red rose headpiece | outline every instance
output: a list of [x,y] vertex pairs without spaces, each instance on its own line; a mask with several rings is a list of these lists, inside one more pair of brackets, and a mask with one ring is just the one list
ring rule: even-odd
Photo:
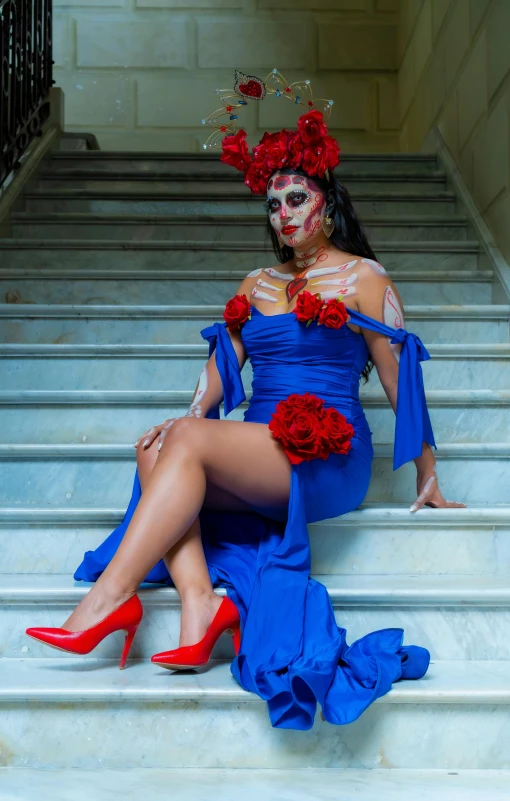
[[[302,168],[309,176],[329,177],[328,171],[340,163],[338,142],[328,132],[325,120],[330,114],[333,100],[313,101],[310,81],[289,84],[275,68],[264,81],[254,76],[248,76],[236,70],[234,90],[215,90],[220,94],[223,107],[201,121],[216,128],[204,145],[204,149],[218,147],[222,149],[221,161],[243,172],[245,176],[244,182],[254,194],[265,194],[268,179],[273,172],[284,167],[293,169]],[[284,130],[274,133],[266,132],[258,144],[249,152],[245,131],[241,129],[236,132],[236,108],[247,105],[249,100],[262,100],[267,94],[293,99],[294,103],[309,108],[299,117],[297,131]],[[324,113],[313,106],[320,102],[325,102]],[[229,122],[219,122],[218,118],[228,116]],[[272,86],[266,85],[270,79]]]

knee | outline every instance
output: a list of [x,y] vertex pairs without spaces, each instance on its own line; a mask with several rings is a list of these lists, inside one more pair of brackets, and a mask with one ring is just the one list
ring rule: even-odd
[[199,437],[198,431],[200,420],[193,418],[179,418],[174,421],[170,427],[166,430],[159,453],[164,454],[178,449],[181,451],[190,451],[197,452],[197,448]]
[[142,442],[136,449],[136,460],[139,471],[151,471],[157,459],[158,453],[158,438],[156,438],[149,447],[143,448]]

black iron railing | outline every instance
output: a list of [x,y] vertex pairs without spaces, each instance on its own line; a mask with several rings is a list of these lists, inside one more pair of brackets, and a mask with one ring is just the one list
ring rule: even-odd
[[52,0],[0,0],[0,54],[1,76],[0,105],[0,186],[15,166],[31,142],[41,131],[42,126],[49,116],[49,92],[52,82]]

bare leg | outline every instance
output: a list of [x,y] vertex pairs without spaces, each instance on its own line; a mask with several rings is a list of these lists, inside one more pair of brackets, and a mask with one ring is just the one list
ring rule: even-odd
[[[212,586],[203,548],[198,516],[184,535],[163,557],[166,566],[181,600],[181,613],[179,647],[196,643],[203,638],[223,599],[215,593]],[[234,510],[239,509],[249,509],[248,505],[243,503],[229,493],[219,490],[208,483],[203,507]],[[149,481],[150,475],[158,457],[158,439],[146,450],[140,447],[137,450],[137,462],[142,493]]]
[[208,480],[220,489],[231,493],[245,503],[286,508],[289,499],[291,466],[281,447],[273,438],[267,426],[262,424],[217,420],[183,418],[176,421],[170,429],[126,533],[113,559],[90,591],[80,603],[64,626],[68,630],[80,630],[94,625],[135,593],[140,583],[150,570],[188,531],[203,505]]

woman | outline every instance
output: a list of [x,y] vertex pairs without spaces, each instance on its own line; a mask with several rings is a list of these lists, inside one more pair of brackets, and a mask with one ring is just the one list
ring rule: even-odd
[[[416,646],[402,647],[403,631],[392,629],[371,633],[348,648],[344,630],[337,626],[326,587],[310,578],[310,551],[306,523],[344,514],[360,505],[368,490],[373,452],[371,433],[358,398],[360,374],[366,379],[374,363],[397,420],[393,469],[413,458],[417,469],[417,496],[410,509],[465,505],[444,499],[437,482],[433,436],[423,390],[420,360],[431,358],[417,336],[405,331],[400,295],[371,250],[346,192],[334,176],[335,150],[319,111],[308,112],[299,119],[297,132],[268,133],[248,157],[243,132],[225,138],[222,160],[242,169],[253,193],[266,193],[268,222],[280,265],[249,273],[225,308],[225,324],[216,323],[201,332],[210,344],[210,357],[201,375],[186,417],[157,424],[136,441],[137,471],[131,501],[123,522],[95,552],[88,552],[74,577],[97,582],[60,629],[29,629],[27,633],[45,643],[77,653],[87,653],[110,632],[123,628],[127,635],[121,668],[143,613],[135,591],[143,580],[174,583],[183,604],[179,648],[152,656],[153,662],[176,670],[205,664],[215,641],[224,630],[233,633],[236,655],[230,669],[240,685],[266,699],[273,727],[311,729],[319,700],[324,718],[332,723],[349,723],[398,679],[422,677],[428,666],[429,652]],[[249,357],[253,368],[253,396],[243,422],[219,419],[218,405],[224,397],[226,414],[245,399],[239,371]],[[228,595],[221,600],[212,587],[225,586]]]

